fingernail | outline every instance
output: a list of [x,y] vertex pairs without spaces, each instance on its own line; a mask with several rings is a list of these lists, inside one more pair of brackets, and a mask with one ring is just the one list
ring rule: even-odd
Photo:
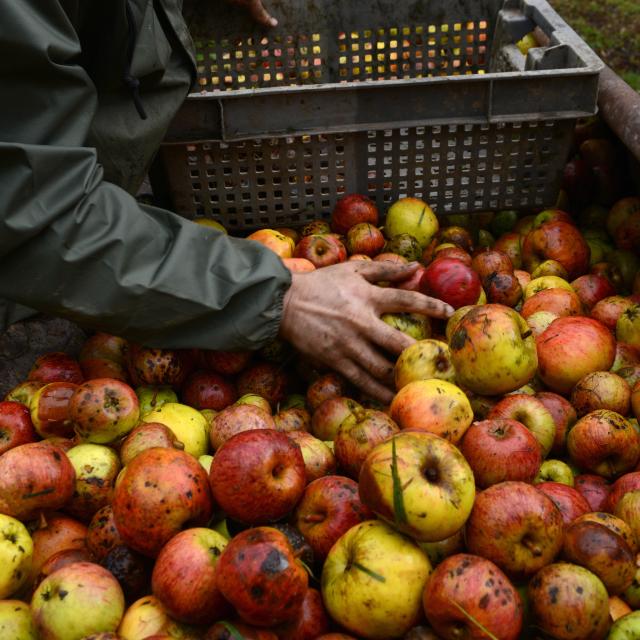
[[270,24],[273,28],[274,27],[278,25],[278,20],[274,18],[271,18],[270,20]]

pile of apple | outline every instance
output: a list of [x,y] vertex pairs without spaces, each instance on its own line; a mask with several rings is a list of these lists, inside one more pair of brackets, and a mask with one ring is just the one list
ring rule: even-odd
[[608,139],[587,138],[567,167],[564,207],[529,215],[506,211],[439,220],[424,201],[404,199],[389,208],[383,229],[374,203],[356,194],[341,199],[328,222],[319,219],[300,229],[261,230],[249,236],[273,249],[294,272],[309,271],[347,260],[420,261],[419,269],[399,287],[439,297],[457,309],[446,323],[413,314],[388,314],[384,319],[417,340],[399,356],[395,368],[396,395],[388,408],[360,395],[335,373],[320,371],[279,340],[256,352],[151,349],[102,332],[89,337],[77,359],[58,352],[39,357],[26,379],[0,401],[0,640],[92,640],[231,639],[290,640],[517,638],[640,638],[640,199],[607,182]]

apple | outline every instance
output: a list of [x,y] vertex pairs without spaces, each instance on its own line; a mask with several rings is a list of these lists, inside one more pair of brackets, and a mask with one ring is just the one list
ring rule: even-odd
[[164,404],[172,402],[178,402],[178,397],[176,393],[171,387],[165,386],[137,386],[136,393],[139,403],[140,416],[144,416],[145,414],[158,409]]
[[273,416],[276,428],[279,431],[285,432],[300,431],[309,431],[311,427],[311,417],[309,413],[305,408],[297,407],[283,408],[280,404],[280,410],[277,414]]
[[572,293],[575,293],[569,282],[563,277],[552,275],[545,275],[531,279],[524,289],[524,298],[527,300],[538,293],[539,293],[548,289],[557,288],[564,289]]
[[406,334],[415,340],[422,340],[430,338],[431,334],[431,323],[429,317],[425,315],[416,313],[386,313],[381,315],[381,320],[393,328]]
[[313,413],[326,399],[334,397],[343,397],[347,395],[347,382],[342,376],[334,372],[330,372],[319,376],[307,387],[306,398],[307,404]]
[[97,358],[109,360],[120,365],[126,365],[129,346],[128,341],[121,337],[103,332],[96,332],[85,341],[80,351],[78,359],[81,365],[83,361]]
[[74,433],[73,420],[70,414],[70,400],[79,385],[69,382],[53,382],[45,385],[36,391],[32,399],[30,406],[31,420],[38,435],[43,438],[48,438],[53,436],[72,437]]
[[640,303],[635,303],[621,313],[616,323],[615,336],[618,341],[626,343],[640,349]]
[[527,324],[531,330],[533,336],[536,340],[549,326],[553,321],[559,317],[559,316],[550,311],[535,311],[526,317]]
[[552,416],[556,427],[556,433],[551,451],[554,455],[562,455],[566,447],[566,437],[568,432],[577,420],[577,414],[574,408],[569,401],[560,395],[549,391],[538,391],[535,396],[542,403]]
[[493,246],[493,249],[503,252],[509,257],[513,269],[520,269],[522,265],[522,253],[521,248],[522,238],[519,233],[511,231],[504,233],[497,238]]
[[627,493],[640,490],[640,471],[633,471],[623,475],[619,478],[611,485],[609,494],[602,508],[603,511],[614,513],[617,505],[621,498]]
[[0,455],[13,448],[20,445],[36,441],[36,435],[31,418],[29,409],[22,403],[11,401],[0,402]]
[[27,583],[30,573],[33,551],[33,541],[27,529],[22,522],[8,515],[0,513],[0,600],[8,598],[15,594]]
[[612,283],[605,276],[591,273],[592,274],[585,274],[572,281],[571,285],[576,292],[581,302],[587,309],[591,309],[601,300],[615,295],[616,291]]
[[273,229],[261,229],[248,235],[246,239],[258,242],[272,251],[277,255],[283,259],[292,257],[295,244],[293,239]]
[[306,484],[306,471],[301,449],[283,433],[270,429],[242,431],[226,441],[215,453],[209,476],[212,494],[216,503],[232,518],[248,524],[262,524],[277,521],[289,513],[300,499]]
[[477,486],[483,488],[508,480],[532,482],[540,467],[542,459],[541,449],[534,435],[522,424],[514,420],[501,419],[474,422],[466,432],[460,445],[460,450],[472,469]]
[[119,380],[126,383],[130,382],[128,371],[126,366],[105,358],[84,359],[80,363],[84,379],[88,381],[99,378],[109,378]]
[[395,363],[394,372],[395,386],[398,391],[411,382],[419,380],[439,379],[454,383],[455,371],[451,359],[451,353],[447,343],[436,339],[427,339],[419,341],[405,349],[400,355]]
[[313,549],[314,555],[318,560],[323,561],[334,543],[350,528],[366,520],[373,518],[373,512],[361,502],[358,492],[358,483],[350,478],[334,475],[329,475],[317,479],[308,484],[292,515],[292,524],[302,533]]
[[471,232],[466,228],[459,225],[449,225],[440,228],[436,236],[440,243],[451,243],[468,253],[471,253],[474,249],[474,244]]
[[132,343],[128,353],[128,369],[131,380],[137,386],[145,385],[179,387],[188,372],[183,354],[177,350],[148,348]]
[[535,313],[544,312],[549,312],[559,317],[576,316],[580,316],[584,315],[584,311],[582,303],[576,293],[559,287],[545,289],[527,298],[522,306],[521,315],[526,319]]
[[331,227],[329,221],[322,219],[316,219],[307,223],[301,228],[300,233],[301,237],[314,234],[326,234],[331,233]]
[[142,422],[131,431],[122,442],[119,449],[120,458],[122,465],[126,465],[141,452],[147,449],[157,447],[174,448],[184,450],[184,445],[178,441],[174,433],[165,425],[161,423],[153,423]]
[[236,382],[239,395],[252,394],[258,395],[266,399],[273,410],[285,397],[288,379],[281,366],[267,362],[258,362],[244,369],[240,374]]
[[469,266],[454,258],[438,258],[429,264],[424,271],[420,285],[421,292],[427,295],[438,298],[451,305],[455,309],[475,303],[478,299],[482,286],[480,278],[476,272]]
[[311,261],[304,258],[284,258],[283,261],[284,266],[288,268],[290,272],[295,273],[306,273],[311,272],[316,270],[315,265]]
[[631,391],[627,382],[618,375],[610,371],[595,371],[581,378],[571,392],[571,403],[580,417],[597,410],[604,409],[612,411],[623,416],[628,415],[631,405]]
[[24,521],[32,519],[44,510],[56,510],[67,504],[74,491],[75,472],[67,456],[62,449],[47,442],[34,442],[15,447],[0,456],[0,512]]
[[611,627],[607,636],[608,640],[628,640],[638,635],[640,628],[640,611],[634,611],[615,620]]
[[620,199],[613,205],[609,211],[606,222],[607,230],[610,236],[615,237],[617,230],[621,224],[634,214],[640,210],[640,197],[633,196]]
[[536,626],[544,633],[559,640],[582,638],[589,638],[593,640],[605,640],[610,624],[608,595],[605,587],[600,579],[590,571],[574,564],[560,562],[543,567],[529,583],[528,593]]
[[415,238],[423,249],[427,246],[439,229],[439,222],[428,204],[416,198],[405,198],[399,200],[390,207],[387,213],[384,230],[385,235],[389,238],[402,233],[407,233]]
[[584,317],[564,317],[556,319],[537,340],[538,364],[538,375],[550,390],[562,394],[568,394],[578,381],[588,373],[609,370],[615,359],[615,340],[607,328],[596,320]]
[[536,485],[536,488],[550,498],[561,513],[565,525],[569,525],[574,520],[580,516],[590,511],[590,505],[582,495],[574,488],[563,483],[547,481]]
[[640,364],[640,348],[618,341],[616,343],[616,354],[614,362],[611,368],[611,371],[617,373],[621,369]]
[[321,578],[321,589],[324,603],[331,618],[341,626],[361,638],[383,639],[401,637],[421,619],[422,595],[431,567],[425,554],[416,543],[381,521],[369,520],[354,526],[341,536],[331,549],[324,563]]
[[567,439],[567,449],[572,461],[583,470],[597,474],[608,479],[612,479],[634,469],[640,458],[640,435],[624,417],[617,413],[609,410],[601,409],[592,412],[579,419],[569,432]]
[[312,414],[311,423],[311,432],[319,439],[325,441],[332,441],[335,437],[341,424],[356,411],[364,408],[353,399],[339,396],[328,398],[321,403]]
[[166,635],[177,640],[195,640],[195,633],[185,625],[171,619],[161,602],[154,595],[148,595],[137,600],[126,610],[117,631],[119,636],[126,640],[146,640],[150,637],[158,635],[164,640]]
[[278,633],[277,638],[280,640],[314,640],[321,636],[329,630],[330,626],[330,622],[323,603],[321,594],[317,589],[309,588],[306,593],[298,616],[293,620],[278,626],[276,629]]
[[610,487],[607,480],[598,475],[592,474],[580,474],[574,477],[574,488],[586,499],[590,506],[591,511],[599,511],[603,509],[610,491]]
[[[412,262],[418,261],[422,255],[422,248],[416,239],[412,236],[406,233],[402,233],[391,237],[385,242],[384,251],[387,253],[392,253],[397,254]],[[450,244],[448,245],[443,245],[443,247],[458,248],[454,245]]]
[[[372,200],[365,196],[357,194],[351,194],[343,197],[338,200],[331,214],[331,230],[339,234],[347,234],[350,229],[354,226],[361,223],[368,223],[374,226],[378,225],[378,219],[379,215],[376,205]],[[303,230],[303,236],[310,235],[306,226]],[[323,233],[323,229],[319,228],[313,233]]]
[[399,432],[399,428],[392,418],[380,411],[365,409],[361,411],[357,410],[345,419],[340,426],[334,440],[334,451],[336,460],[340,469],[348,476],[355,479],[359,477],[360,470],[369,452],[378,444]]
[[0,603],[0,637],[7,638],[14,640],[37,640],[36,631],[34,627],[29,606],[27,603],[19,600],[2,600]]
[[177,440],[183,444],[185,452],[196,458],[208,452],[208,424],[205,417],[196,409],[180,403],[167,402],[157,409],[142,415],[141,420],[145,423],[161,423],[168,427],[173,433]]
[[455,327],[450,342],[453,363],[456,371],[456,380],[462,386],[480,395],[497,395],[514,391],[530,381],[535,374],[538,362],[535,342],[525,321],[514,309],[501,305],[488,304],[475,307],[468,311]]
[[347,251],[343,244],[334,235],[311,235],[303,237],[295,248],[293,257],[298,258],[304,258],[313,263],[316,268],[320,268],[346,261],[347,257]]
[[119,380],[107,378],[101,378],[82,383],[75,390],[69,401],[69,417],[73,421],[76,433],[85,441],[97,444],[107,444],[115,441],[128,433],[139,421],[139,402],[134,390],[128,385]]
[[222,552],[216,565],[216,585],[224,597],[232,604],[243,621],[261,626],[269,626],[293,620],[300,610],[308,587],[307,571],[297,561],[290,543],[284,534],[272,527],[258,527],[243,531],[232,538]]
[[202,350],[205,366],[218,374],[225,376],[236,375],[246,367],[252,357],[252,352],[247,351]]
[[470,266],[472,263],[472,256],[460,247],[455,245],[450,246],[448,245],[437,245],[434,250],[434,258],[455,258]]
[[640,380],[637,381],[632,390],[631,403],[632,409],[637,421],[640,421]]
[[306,483],[310,483],[316,479],[335,472],[336,466],[336,458],[331,448],[322,441],[305,431],[294,431],[286,434],[300,449],[302,454],[305,467]]
[[117,546],[123,545],[124,543],[116,527],[113,512],[111,505],[107,505],[95,513],[86,531],[86,547],[97,562],[101,563],[110,551]]
[[38,358],[28,374],[27,381],[41,382],[46,384],[56,382],[65,382],[75,384],[79,384],[84,380],[80,366],[77,360],[65,353],[61,352],[52,352],[44,355]]
[[521,599],[517,591],[501,570],[493,563],[483,558],[469,554],[458,554],[446,558],[429,577],[423,595],[423,604],[427,619],[435,631],[443,638],[480,637],[488,633],[503,640],[516,640],[520,637],[523,621],[523,607]]
[[[420,292],[420,283],[425,270],[425,267],[419,264],[414,273],[408,278],[404,280],[395,283],[395,288],[403,290]],[[351,259],[354,257],[352,255]]]
[[272,416],[262,409],[251,405],[238,405],[236,404],[226,408],[214,417],[209,434],[211,445],[214,450],[218,449],[228,440],[235,435],[245,431],[258,429],[271,430],[276,430],[276,425]]
[[459,387],[445,380],[430,379],[413,381],[401,388],[394,397],[390,409],[390,416],[401,429],[423,430],[445,438],[455,444],[460,441],[473,419],[473,412],[467,396]]
[[349,255],[358,254],[363,254],[372,257],[381,252],[385,245],[385,240],[383,234],[375,225],[368,222],[362,222],[352,226],[347,232],[346,241],[346,247]]
[[487,298],[490,303],[502,304],[511,307],[516,307],[521,300],[523,295],[522,288],[517,277],[512,273],[502,272],[488,277],[484,283],[484,288]]
[[205,525],[211,515],[212,507],[211,496],[207,474],[196,459],[187,453],[173,449],[163,448],[152,448],[142,452],[128,464],[116,486],[112,503],[115,525],[125,544],[144,555],[155,557],[170,538],[181,530],[186,523],[192,526]]
[[428,542],[442,540],[452,535],[463,526],[471,511],[475,495],[475,485],[472,470],[460,451],[448,441],[425,431],[410,432],[405,431],[376,446],[370,453],[363,464],[359,478],[359,491],[362,502],[375,512],[377,516],[393,524],[398,530],[411,536],[416,540]]
[[235,406],[248,405],[256,407],[267,413],[268,415],[272,416],[272,412],[271,405],[267,399],[258,394],[252,393],[247,393],[239,397],[234,404]]
[[503,272],[513,273],[514,266],[508,254],[495,248],[494,249],[482,252],[475,255],[472,262],[472,267],[483,281],[487,278],[495,274]]
[[564,484],[568,486],[573,487],[575,483],[574,473],[569,465],[560,460],[552,459],[547,459],[542,464],[538,473],[533,482],[535,484],[539,484],[550,481]]
[[514,274],[518,280],[519,283],[522,289],[524,295],[526,288],[532,280],[531,275],[527,272],[523,270],[519,269],[515,269]]
[[533,486],[522,482],[502,482],[486,489],[478,494],[465,530],[465,537],[468,551],[492,561],[510,576],[520,578],[529,576],[551,562],[561,549],[563,536],[563,524],[562,515],[550,498]]
[[556,434],[554,418],[539,399],[526,394],[519,393],[506,396],[491,408],[488,415],[488,419],[500,418],[516,420],[529,429],[536,439],[542,451],[543,458],[548,455],[554,443]]
[[124,613],[125,605],[123,592],[114,576],[108,571],[99,565],[87,562],[80,562],[63,567],[43,580],[34,593],[31,603],[31,609],[35,628],[42,638],[82,638],[90,634],[105,631],[116,631]]
[[457,532],[451,536],[440,541],[434,542],[418,542],[419,546],[427,555],[432,565],[437,566],[446,558],[452,555],[465,551],[464,534],[464,527]]
[[[232,640],[241,638],[244,640],[279,640],[279,636],[271,630],[257,627],[245,624],[234,619],[233,622],[225,620],[216,623],[208,628],[202,640]],[[174,640],[171,636],[160,640]],[[300,613],[302,615],[302,608]],[[149,638],[144,639],[149,640]]]
[[598,512],[590,512],[581,516],[574,520],[572,525],[581,522],[587,522],[596,523],[601,526],[606,527],[607,529],[623,539],[631,551],[635,555],[638,551],[638,541],[630,526],[622,519],[611,514],[597,511]]
[[237,400],[237,393],[234,385],[219,374],[201,370],[193,372],[189,375],[182,386],[181,397],[185,404],[196,409],[211,409],[219,411],[232,404]]
[[544,223],[540,226],[531,230],[524,239],[522,247],[523,264],[527,270],[531,272],[542,262],[547,259],[552,259],[557,261],[566,269],[569,276],[572,280],[586,273],[589,267],[590,249],[586,241],[578,229],[571,224],[559,220]]
[[4,399],[6,401],[18,402],[24,405],[28,408],[30,407],[31,401],[37,390],[41,388],[45,383],[34,381],[27,381],[19,384],[10,390],[6,395]]
[[626,589],[622,596],[625,602],[630,605],[634,609],[638,609],[640,601],[640,552],[636,556],[636,571],[631,586]]
[[92,562],[93,560],[89,551],[85,548],[77,549],[64,549],[53,554],[45,561],[31,586],[33,592],[44,579],[62,567],[78,562]]
[[594,521],[582,520],[578,522],[574,521],[566,530],[563,544],[563,557],[568,561],[587,568],[600,578],[610,595],[620,594],[630,586],[633,580],[636,570],[634,554],[624,538],[605,526]]

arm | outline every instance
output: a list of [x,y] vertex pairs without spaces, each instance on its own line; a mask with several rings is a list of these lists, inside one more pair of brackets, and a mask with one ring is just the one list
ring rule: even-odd
[[81,51],[77,36],[59,0],[44,2],[37,0],[0,0],[3,19],[0,23],[0,157],[2,192],[0,203],[0,297],[157,347],[256,348],[277,334],[284,295],[291,277],[276,256],[256,243],[233,239],[189,222],[161,209],[139,206],[133,197],[104,179],[94,149],[83,146],[97,105],[93,84],[83,69],[76,62]]

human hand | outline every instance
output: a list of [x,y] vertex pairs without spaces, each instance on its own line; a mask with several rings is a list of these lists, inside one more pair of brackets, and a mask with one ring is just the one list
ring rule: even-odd
[[277,26],[278,22],[273,16],[271,16],[265,8],[261,0],[226,0],[232,4],[246,9],[257,23],[267,27],[273,27]]
[[376,286],[375,282],[399,282],[409,277],[418,269],[418,264],[399,265],[389,262],[357,262],[344,263],[306,273],[292,273],[292,285],[285,296],[280,334],[302,353],[336,370],[368,394],[388,403],[393,397],[393,364],[382,352],[398,355],[416,340],[380,320],[381,314],[398,312],[419,313],[438,318],[448,318],[453,312],[453,308],[441,301],[416,292]]

